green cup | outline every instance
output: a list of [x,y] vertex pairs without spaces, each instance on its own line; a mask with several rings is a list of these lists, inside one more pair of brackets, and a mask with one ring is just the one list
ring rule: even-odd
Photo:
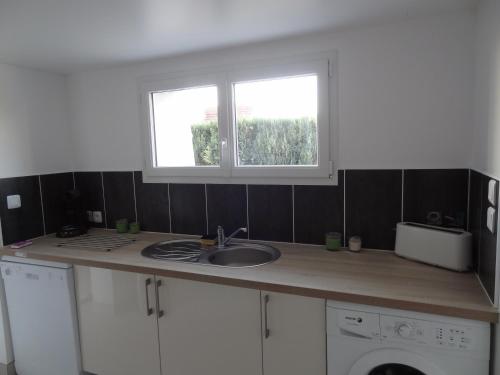
[[140,223],[138,222],[133,222],[129,224],[129,233],[132,234],[136,234],[140,232]]
[[129,228],[128,221],[128,219],[120,219],[116,221],[116,229],[118,233],[127,233]]
[[330,232],[326,234],[325,239],[326,249],[330,251],[335,251],[340,249],[341,245],[341,234],[337,232]]

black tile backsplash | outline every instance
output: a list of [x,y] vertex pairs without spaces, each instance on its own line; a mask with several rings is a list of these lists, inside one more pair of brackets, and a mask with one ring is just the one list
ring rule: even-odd
[[105,217],[104,200],[102,186],[102,176],[101,172],[75,172],[75,187],[81,192],[85,208],[88,211],[102,211],[103,221],[102,223],[92,223],[92,226],[99,227],[105,227]]
[[[323,244],[325,232],[336,231],[342,233],[345,241],[352,235],[361,235],[364,248],[393,249],[395,240],[395,226],[401,219],[402,212],[406,221],[425,222],[428,211],[435,211],[454,218],[463,227],[468,227],[473,236],[474,268],[491,299],[495,297],[495,282],[497,235],[490,232],[486,225],[486,211],[490,205],[487,195],[489,177],[473,170],[457,169],[451,170],[357,170],[339,171],[339,186],[241,185],[142,183],[142,172],[74,172],[74,185],[82,194],[86,210],[102,212],[109,228],[113,228],[117,219],[126,218],[140,221],[143,230],[201,235],[207,231],[216,232],[217,225],[223,225],[227,234],[240,226],[247,226],[250,232],[239,237],[260,240]],[[4,245],[54,232],[64,222],[64,193],[73,188],[73,173],[59,173],[55,174],[0,179],[0,215]],[[7,210],[6,196],[21,194],[22,208]],[[93,226],[104,227],[106,223],[98,224]]]
[[[27,176],[12,178],[0,179],[0,216],[2,220],[2,233],[4,246],[23,240],[34,238],[44,234],[41,197],[40,193],[39,176]],[[21,207],[16,209],[7,210],[7,195],[21,195]]]
[[480,243],[480,257],[478,267],[478,275],[483,284],[483,285],[491,299],[493,301],[495,297],[495,287],[496,253],[497,238],[496,234],[492,234],[487,228],[485,222],[482,226]]
[[[252,239],[302,243],[323,244],[325,232],[335,231],[342,233],[345,243],[351,235],[361,235],[364,248],[394,249],[395,227],[404,212],[404,220],[424,222],[428,211],[438,211],[461,220],[461,225],[467,225],[473,234],[474,266],[490,296],[494,296],[494,284],[496,257],[496,237],[486,229],[487,187],[489,178],[475,171],[458,170],[404,170],[389,170],[355,170],[339,171],[339,186],[295,185],[252,185],[143,183],[141,172],[74,172],[75,187],[82,192],[86,210],[102,211],[109,228],[113,228],[118,218],[140,221],[143,230],[201,235],[207,231],[214,233],[218,225],[223,225],[227,235],[240,226],[249,227],[249,233],[239,236]],[[50,175],[0,179],[0,210],[4,245],[42,235],[46,233],[54,232],[62,223],[64,193],[73,187],[73,177],[70,172]],[[22,208],[14,210],[6,210],[6,195],[21,194]],[[92,225],[104,227],[105,223]]]
[[40,176],[43,206],[43,211],[45,222],[45,233],[53,233],[59,230],[62,225],[65,224],[65,209],[64,197],[66,193],[74,188],[73,173],[60,173]]
[[125,218],[131,222],[136,220],[135,209],[134,189],[133,172],[103,172],[103,178],[105,205],[105,211],[107,227],[110,228],[115,228],[117,220]]
[[289,242],[293,242],[293,211],[292,186],[278,185],[248,185],[248,192],[249,222],[249,235],[250,239]]
[[[235,230],[241,227],[247,227],[247,202],[246,185],[228,184],[209,184],[207,187],[207,202],[208,224],[208,231],[216,234],[218,225],[222,225],[227,235],[231,234]],[[241,233],[236,236],[242,238],[248,238],[248,233]]]
[[169,184],[170,191],[172,232],[184,234],[195,234],[199,235],[206,232],[206,209],[205,188],[205,184]]
[[394,249],[395,244],[396,224],[401,221],[402,170],[347,170],[346,175],[346,181],[345,185],[346,193],[345,205],[346,209],[346,238],[356,235],[361,235],[363,247],[378,249]]
[[136,194],[136,200],[138,220],[140,222],[141,230],[157,232],[170,232],[170,214],[169,205],[168,184],[164,183],[142,183],[142,172],[135,171],[134,175]]
[[440,224],[456,226],[466,230],[467,218],[468,180],[468,169],[463,169],[441,170],[438,169],[434,170],[404,170],[404,220],[409,221],[423,223],[427,223],[427,216],[429,212],[438,212],[442,219]]
[[[481,223],[483,219],[483,205],[485,204],[483,201],[482,191],[483,175],[475,171],[470,171],[470,192],[469,215],[469,230],[472,234],[473,238],[473,268],[477,271],[479,263],[480,247]],[[485,211],[484,215],[486,215]]]
[[[116,219],[127,218],[132,221],[137,218],[144,230],[151,231],[193,234],[201,234],[207,231],[214,233],[218,225],[224,226],[227,234],[241,226],[249,226],[249,234],[240,234],[244,238],[318,244],[323,244],[325,232],[336,231],[343,234],[345,243],[349,237],[356,234],[363,237],[363,245],[368,248],[393,249],[395,236],[395,224],[401,220],[402,196],[404,196],[404,220],[424,221],[428,210],[439,211],[446,215],[462,217],[467,208],[468,170],[405,170],[402,178],[403,170],[357,170],[339,171],[339,186],[296,185],[255,185],[142,183],[142,172],[74,172],[75,187],[82,192],[86,210],[102,211],[109,228],[114,228]],[[57,217],[61,214],[62,200],[58,198],[72,185],[71,172],[51,175],[41,176],[47,232],[55,231],[62,221]],[[481,231],[481,210],[476,202],[476,191],[482,189],[482,179],[479,173],[471,171],[471,209],[469,214],[470,228],[475,234],[475,258],[479,259],[479,240]],[[4,179],[4,185],[14,179]],[[404,179],[404,195],[401,185]],[[30,178],[37,180],[38,176]]]
[[338,186],[296,185],[294,189],[295,242],[302,243],[325,244],[325,233],[330,232],[338,232],[343,234],[344,220],[344,171],[339,171]]
[[492,301],[494,300],[495,292],[496,254],[497,242],[497,235],[490,232],[486,225],[487,210],[491,205],[488,199],[488,183],[491,178],[475,171],[471,171],[470,177],[469,228],[473,236],[474,264],[474,268]]

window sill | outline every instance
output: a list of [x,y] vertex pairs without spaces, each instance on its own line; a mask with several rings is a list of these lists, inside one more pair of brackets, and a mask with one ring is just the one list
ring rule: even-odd
[[338,186],[338,172],[336,169],[333,174],[332,178],[307,178],[301,177],[297,178],[289,177],[280,178],[272,177],[178,177],[156,176],[151,176],[147,174],[147,171],[143,171],[143,183],[192,183],[203,184],[207,183],[212,184],[227,184],[272,185],[325,185]]

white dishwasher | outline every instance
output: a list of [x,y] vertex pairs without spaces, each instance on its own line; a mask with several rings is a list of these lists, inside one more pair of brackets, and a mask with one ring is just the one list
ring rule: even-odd
[[3,257],[0,263],[1,273],[4,283],[12,337],[16,371],[18,375],[79,375],[81,371],[80,353],[75,299],[73,270],[71,265],[11,257]]

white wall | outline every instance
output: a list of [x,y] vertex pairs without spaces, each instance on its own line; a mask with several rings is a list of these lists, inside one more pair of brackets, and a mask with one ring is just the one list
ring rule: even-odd
[[[478,11],[477,18],[476,53],[476,65],[475,80],[476,84],[474,118],[474,152],[472,158],[472,167],[496,177],[500,177],[500,2],[496,0],[481,0]],[[494,350],[494,374],[500,374],[500,325],[496,325],[495,329],[496,335]],[[500,248],[497,248],[497,294],[500,288],[499,282],[500,278],[499,272]],[[500,246],[500,242],[496,245]]]
[[[72,169],[70,139],[69,134],[66,92],[66,82],[64,76],[0,64],[0,178],[67,171]],[[13,359],[3,286],[0,279],[0,364],[9,364]],[[0,246],[2,245],[1,224],[0,222]]]
[[126,170],[142,168],[142,155],[137,96],[137,77],[218,64],[236,64],[240,61],[283,56],[323,50],[337,49],[339,59],[339,111],[340,129],[339,168],[447,168],[468,166],[471,133],[474,17],[470,12],[459,12],[451,15],[406,21],[398,24],[339,33],[326,33],[292,38],[284,40],[187,55],[145,63],[74,74],[68,78],[72,134],[75,154],[75,166],[77,170]]
[[16,67],[10,65],[0,64],[0,178],[68,171],[72,168],[69,140],[68,116],[66,94],[66,84],[64,76]]
[[476,53],[476,86],[475,117],[473,167],[496,176],[500,176],[500,57],[500,2],[496,0],[482,0],[478,11]]

